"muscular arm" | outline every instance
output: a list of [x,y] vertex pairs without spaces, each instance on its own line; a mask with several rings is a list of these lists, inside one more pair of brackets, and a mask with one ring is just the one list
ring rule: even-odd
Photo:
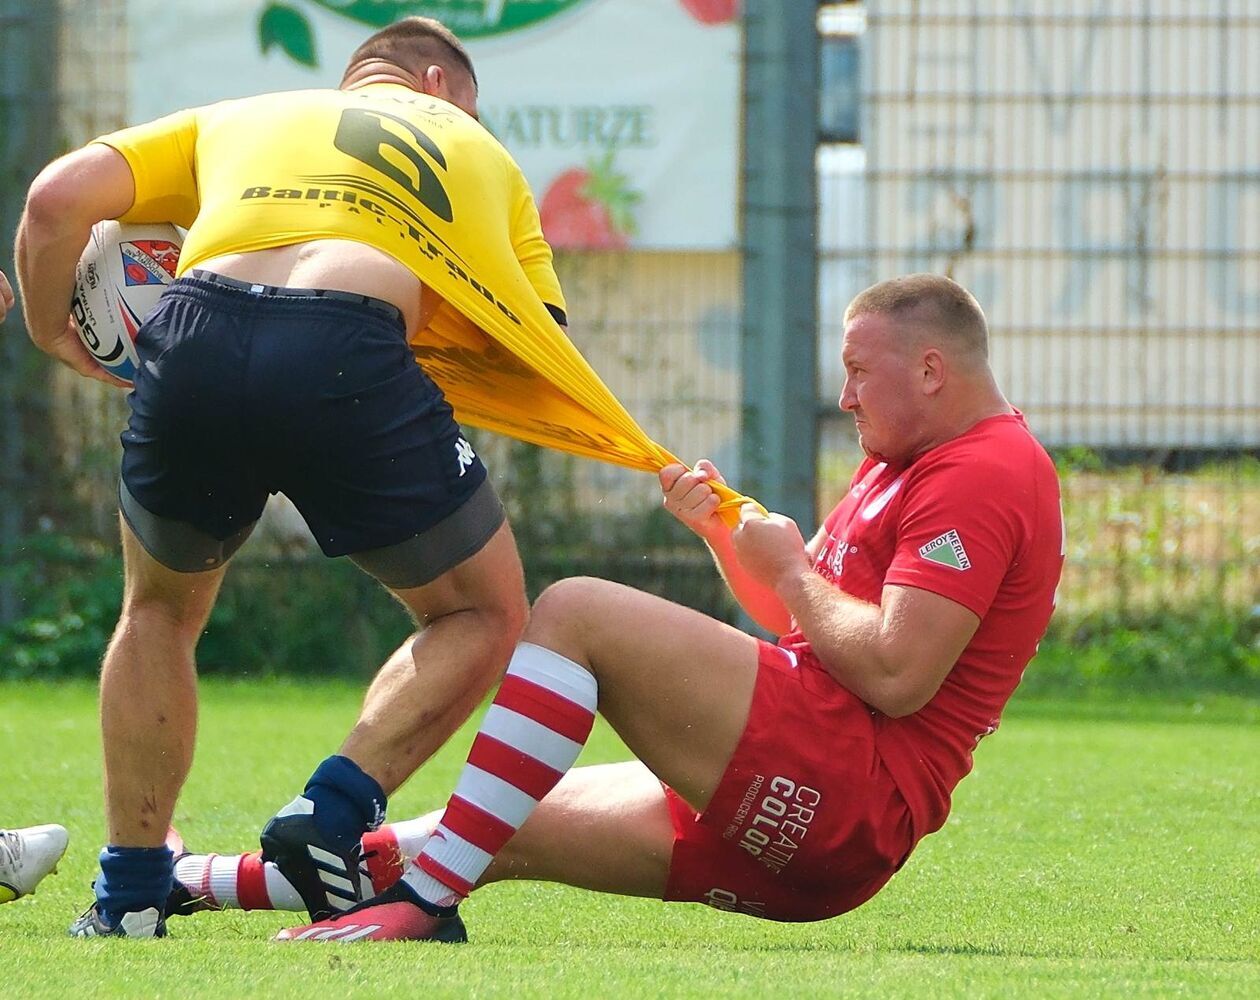
[[722,578],[742,609],[760,626],[776,636],[786,633],[791,627],[791,614],[775,591],[752,576],[743,568],[735,554],[730,530],[723,525],[705,540]]
[[888,585],[883,588],[880,606],[863,602],[837,589],[814,572],[795,523],[777,514],[766,518],[746,507],[745,518],[732,539],[734,551],[747,572],[767,582],[799,626],[824,668],[839,682],[887,716],[898,717],[915,713],[932,698],[978,628],[979,618],[964,606],[934,593],[911,587]]
[[120,217],[131,207],[136,192],[131,170],[123,156],[108,146],[94,144],[73,152],[46,167],[32,183],[17,233],[15,256],[27,330],[37,346],[83,375],[121,385],[103,371],[80,342],[68,316],[73,291],[75,267],[95,222]]
[[[709,460],[701,459],[691,472],[681,465],[669,465],[659,473],[666,508],[705,542],[724,581],[743,610],[760,626],[775,635],[782,635],[791,628],[791,614],[775,590],[747,571],[736,556],[730,528],[715,514],[720,500],[708,483],[712,481],[725,482],[718,471]],[[810,561],[824,538],[821,531],[805,550]]]

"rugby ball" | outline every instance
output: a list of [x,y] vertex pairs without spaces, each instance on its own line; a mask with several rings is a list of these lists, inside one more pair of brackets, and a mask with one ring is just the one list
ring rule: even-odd
[[83,343],[105,370],[130,384],[139,363],[134,344],[137,331],[175,276],[182,239],[180,231],[170,224],[121,224],[113,220],[96,223],[76,269],[75,293],[70,307]]

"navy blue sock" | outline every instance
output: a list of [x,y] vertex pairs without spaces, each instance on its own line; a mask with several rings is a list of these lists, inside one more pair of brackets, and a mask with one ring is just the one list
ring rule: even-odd
[[368,830],[376,829],[384,819],[387,798],[378,782],[362,770],[355,762],[344,756],[334,755],[322,761],[306,784],[304,795],[314,803],[314,821],[321,834],[343,852],[349,852]]
[[163,911],[172,887],[174,855],[169,847],[146,848],[124,847],[109,845],[100,854],[101,873],[95,884],[96,897],[101,911],[110,925],[116,925],[126,913],[140,911],[154,906]]

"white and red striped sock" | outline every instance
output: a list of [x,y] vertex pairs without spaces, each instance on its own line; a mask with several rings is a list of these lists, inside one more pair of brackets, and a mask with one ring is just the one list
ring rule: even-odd
[[300,910],[305,908],[300,896],[273,864],[263,864],[260,852],[241,855],[185,855],[175,863],[175,878],[196,897],[203,897],[217,908],[253,910],[259,909]]
[[[204,897],[215,906],[223,909],[301,911],[306,907],[296,891],[273,864],[261,862],[261,851],[243,855],[186,854],[176,862],[175,877],[195,895]],[[365,866],[371,881],[371,893],[378,893],[398,881],[409,858],[415,857],[432,833],[432,820],[416,819],[386,826],[364,835],[362,842]]]
[[482,723],[451,799],[431,838],[402,877],[426,902],[438,906],[452,906],[470,893],[490,863],[541,800],[575,762],[591,730],[597,705],[597,683],[592,673],[573,661],[541,646],[521,642],[515,652],[503,682]]

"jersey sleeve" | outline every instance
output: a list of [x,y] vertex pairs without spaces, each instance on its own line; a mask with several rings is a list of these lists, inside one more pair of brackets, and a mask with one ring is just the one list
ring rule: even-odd
[[94,140],[117,150],[127,161],[134,177],[136,193],[132,206],[118,221],[140,223],[172,222],[185,228],[190,227],[198,214],[200,204],[196,171],[195,153],[197,136],[197,115],[195,110],[185,110],[150,122],[111,133]]
[[513,212],[511,226],[511,235],[514,251],[529,281],[552,315],[563,326],[568,326],[567,307],[554,266],[552,250],[543,235],[540,217],[535,200],[522,173],[514,164],[511,173]]
[[912,480],[901,508],[895,552],[883,583],[924,589],[959,603],[981,618],[987,613],[1002,582],[1024,546],[1021,509],[1037,502],[1030,485],[1020,486],[1021,480],[995,463],[964,455],[934,464]]

